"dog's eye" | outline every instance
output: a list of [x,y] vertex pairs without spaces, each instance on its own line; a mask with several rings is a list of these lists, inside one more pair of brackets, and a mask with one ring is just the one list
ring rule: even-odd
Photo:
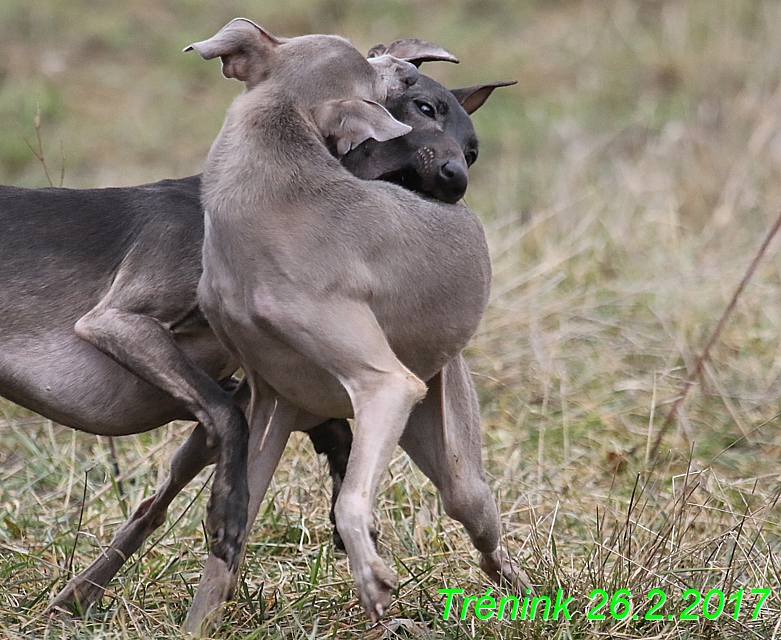
[[434,119],[436,116],[436,111],[434,107],[428,103],[421,101],[416,101],[416,105],[421,113],[427,117]]
[[467,166],[471,166],[476,161],[477,157],[477,152],[473,151],[469,151],[465,153],[465,158],[467,165]]

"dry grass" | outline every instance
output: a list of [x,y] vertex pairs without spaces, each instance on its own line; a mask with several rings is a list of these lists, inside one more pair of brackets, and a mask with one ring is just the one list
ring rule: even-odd
[[[14,150],[22,135],[34,140],[35,99],[43,103],[44,133],[56,174],[60,138],[67,159],[66,186],[126,184],[196,171],[237,85],[219,80],[217,69],[175,53],[184,44],[208,35],[233,15],[246,14],[284,35],[315,30],[342,32],[363,46],[412,34],[439,42],[463,59],[459,67],[430,66],[428,71],[451,86],[517,77],[520,86],[500,92],[474,117],[483,145],[466,200],[486,222],[495,265],[494,295],[483,326],[469,351],[484,409],[486,464],[502,511],[507,543],[545,593],[574,595],[572,621],[441,620],[444,587],[457,587],[479,596],[489,587],[475,566],[469,542],[460,527],[444,516],[434,490],[401,453],[377,502],[383,553],[396,566],[402,582],[391,616],[427,623],[436,638],[779,638],[780,579],[775,553],[779,546],[779,399],[781,395],[781,240],[773,242],[655,460],[646,460],[650,442],[781,206],[781,5],[771,0],[654,0],[501,2],[497,0],[455,0],[447,2],[321,3],[299,0],[272,7],[238,1],[133,0],[93,10],[88,2],[9,1],[0,8],[0,115],[6,124],[0,147],[0,176],[5,183],[45,184],[35,156]],[[111,481],[106,441],[64,430],[6,403],[0,409],[0,637],[176,637],[205,555],[202,530],[204,474],[174,503],[169,523],[186,513],[141,560],[124,570],[98,612],[87,621],[47,621],[40,616],[51,591],[62,586],[71,560],[74,571],[85,566],[136,504],[155,489],[186,424],[118,442],[128,506],[124,507]],[[253,534],[240,592],[217,635],[229,638],[380,637],[383,629],[366,630],[344,558],[330,549],[325,469],[301,438],[287,452]],[[772,589],[760,618],[751,621],[754,598],[747,595],[739,619],[680,621],[685,588],[701,590]],[[674,620],[604,620],[585,620],[590,592],[631,588],[636,613],[644,619],[649,589],[663,589]]]

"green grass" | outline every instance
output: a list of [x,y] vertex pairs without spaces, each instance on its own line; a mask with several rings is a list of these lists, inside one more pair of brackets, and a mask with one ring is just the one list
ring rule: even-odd
[[[497,92],[474,118],[482,146],[466,200],[486,224],[495,272],[492,301],[469,351],[483,407],[485,464],[502,514],[506,542],[543,592],[574,596],[571,621],[442,620],[443,588],[461,588],[469,595],[483,595],[488,587],[462,528],[444,515],[435,490],[401,453],[395,459],[377,501],[382,554],[398,572],[401,586],[387,621],[410,618],[427,626],[435,638],[770,638],[779,636],[779,482],[781,370],[781,277],[778,238],[750,284],[654,462],[645,453],[778,211],[781,196],[781,5],[770,0],[499,1],[271,2],[183,0],[70,1],[3,0],[0,14],[0,182],[43,187],[47,179],[24,139],[35,145],[34,117],[40,107],[46,163],[56,179],[64,155],[66,187],[128,184],[197,172],[238,84],[221,79],[218,66],[178,52],[188,43],[208,37],[232,17],[244,14],[283,36],[316,31],[343,33],[365,50],[374,43],[412,36],[434,40],[462,58],[460,66],[432,64],[422,69],[452,87],[511,77],[520,84]],[[6,402],[0,409],[0,638],[177,638],[206,554],[203,532],[205,472],[173,503],[168,523],[138,562],[129,562],[89,620],[48,620],[41,615],[49,596],[64,585],[69,570],[84,568],[134,507],[160,483],[171,455],[189,427],[184,424],[117,441],[127,505],[112,482],[106,441],[63,429]],[[216,635],[225,638],[380,638],[384,628],[369,628],[356,600],[346,560],[330,548],[327,473],[304,438],[295,438],[283,460],[253,533],[239,591]],[[772,589],[762,615],[752,622],[749,596],[738,619],[645,621],[648,590],[666,591],[665,615],[683,611],[683,591]],[[637,620],[585,620],[591,590],[631,588]]]

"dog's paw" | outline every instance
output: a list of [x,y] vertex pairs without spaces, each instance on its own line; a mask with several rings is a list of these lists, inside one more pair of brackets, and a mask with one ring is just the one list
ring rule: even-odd
[[397,588],[397,579],[395,575],[381,560],[377,559],[369,564],[362,579],[358,580],[356,575],[358,590],[361,602],[372,622],[375,623],[383,616],[390,606],[392,598],[392,592]]
[[231,570],[223,560],[211,554],[204,567],[199,586],[194,597],[190,608],[182,627],[183,633],[197,637],[208,635],[221,624],[225,602],[231,598],[237,582],[237,572]]
[[485,553],[481,555],[480,567],[493,582],[499,585],[509,585],[517,592],[530,591],[534,594],[534,588],[529,578],[526,574],[517,564],[513,562],[509,554],[505,548],[500,545],[496,550],[491,553]]
[[210,549],[215,555],[226,563],[230,571],[236,571],[241,558],[243,545],[246,533],[248,498],[248,492],[233,489],[223,498],[220,491],[213,490],[207,509],[206,529],[209,537]]

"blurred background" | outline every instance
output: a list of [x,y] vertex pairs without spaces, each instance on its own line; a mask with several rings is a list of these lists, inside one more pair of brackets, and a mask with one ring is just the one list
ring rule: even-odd
[[[428,63],[421,70],[452,88],[496,80],[519,80],[517,85],[497,90],[473,118],[481,144],[465,201],[485,222],[494,262],[493,296],[485,320],[468,353],[483,404],[486,466],[503,513],[508,542],[539,584],[563,584],[584,599],[596,583],[679,589],[741,579],[748,587],[779,586],[773,551],[778,549],[781,367],[781,264],[777,238],[742,296],[709,361],[663,441],[657,466],[647,454],[667,412],[781,207],[781,4],[775,0],[286,0],[4,0],[0,5],[0,183],[24,186],[97,187],[134,184],[197,173],[239,83],[222,78],[219,63],[180,52],[186,44],[207,38],[235,16],[247,16],[282,37],[316,32],[344,34],[361,50],[407,36],[439,43],[461,59],[461,64]],[[36,520],[43,505],[52,512],[47,535],[67,549],[76,523],[57,516],[66,482],[107,458],[106,442],[60,430],[7,403],[0,403],[0,512],[13,526],[0,524],[0,538],[40,550],[46,537]],[[399,596],[405,613],[435,610],[437,587],[458,580],[484,590],[461,529],[441,514],[436,494],[400,454],[378,509],[386,543],[398,557],[433,558],[427,573]],[[283,563],[308,562],[300,540],[327,542],[327,492],[299,480],[324,471],[301,440],[284,463],[258,539],[279,534],[279,573],[267,579],[290,591]],[[158,483],[182,426],[121,441],[119,462],[138,479],[132,504]],[[31,550],[7,562],[25,562],[38,587],[20,586],[0,606],[11,621],[52,579]],[[489,620],[470,630],[473,637],[554,637],[550,627],[505,627]],[[105,543],[123,517],[115,499],[96,504],[88,521]],[[640,485],[651,507],[630,517]],[[110,484],[107,471],[90,476],[90,492]],[[268,567],[258,561],[249,579],[256,589]],[[656,534],[676,540],[663,550],[650,544]],[[640,573],[616,562],[635,553]],[[278,531],[283,525],[301,534],[292,542]],[[184,529],[197,539],[199,514]],[[425,603],[415,600],[428,575]],[[594,548],[613,549],[597,563]],[[134,468],[152,448],[156,457]],[[84,544],[83,561],[95,550]]]
[[[285,2],[178,0],[87,1],[48,0],[44,1],[10,0],[0,8],[0,83],[0,124],[4,133],[0,148],[0,180],[33,187],[41,184],[42,173],[24,140],[34,138],[33,124],[36,109],[40,108],[48,158],[57,170],[63,156],[66,162],[65,185],[73,187],[130,184],[196,172],[221,123],[225,107],[241,88],[240,83],[222,80],[218,63],[206,64],[195,55],[180,52],[189,43],[209,37],[232,18],[245,15],[280,35],[291,36],[314,32],[343,34],[364,52],[374,44],[412,35],[434,41],[456,51],[465,63],[449,70],[444,64],[428,66],[431,73],[458,86],[518,74],[523,64],[519,29],[534,7],[519,9],[502,2],[455,3],[427,2],[315,2],[308,0]],[[506,95],[501,99],[511,111],[518,102]],[[521,111],[506,113],[509,125]],[[498,126],[492,137],[501,140]]]

